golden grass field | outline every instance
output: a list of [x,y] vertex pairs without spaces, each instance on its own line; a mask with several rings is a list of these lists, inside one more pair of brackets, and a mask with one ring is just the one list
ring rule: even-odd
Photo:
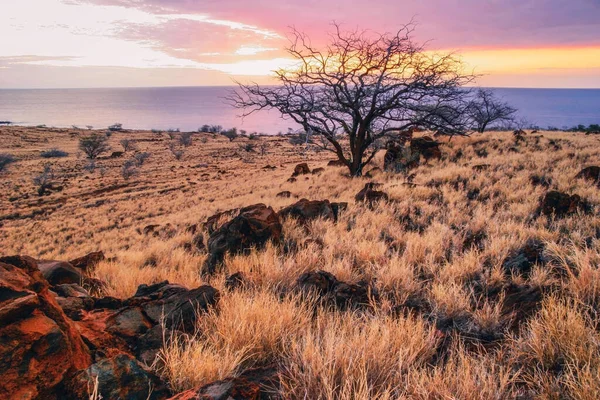
[[[285,137],[238,138],[232,142],[219,135],[198,132],[180,162],[168,150],[169,136],[145,131],[114,133],[109,140],[113,151],[122,151],[119,141],[127,136],[135,140],[139,151],[152,153],[136,175],[125,181],[120,170],[133,151],[120,158],[98,160],[93,173],[83,169],[87,162],[76,147],[86,131],[69,129],[0,127],[0,153],[9,153],[20,159],[0,175],[0,253],[29,255],[37,258],[67,260],[101,249],[107,256],[94,273],[108,284],[105,294],[122,298],[133,295],[138,285],[166,280],[192,288],[208,282],[222,292],[219,308],[202,317],[196,337],[175,340],[164,348],[159,369],[177,393],[257,366],[276,365],[280,373],[283,399],[600,399],[600,215],[600,188],[591,182],[574,178],[583,167],[600,164],[600,136],[557,132],[529,134],[517,145],[511,133],[490,132],[465,138],[441,139],[444,158],[418,167],[411,185],[404,175],[375,172],[373,178],[349,178],[344,168],[326,166],[333,154],[291,145]],[[201,223],[216,212],[263,202],[278,210],[302,198],[350,202],[337,223],[317,219],[306,229],[293,221],[284,221],[285,241],[299,247],[290,253],[271,245],[260,251],[226,258],[225,270],[208,279],[199,272],[207,255],[185,247],[193,239],[186,227]],[[300,273],[323,269],[345,282],[369,281],[380,293],[370,308],[346,312],[319,306],[292,290]],[[575,215],[560,219],[533,216],[543,194],[550,189],[581,195],[597,208],[591,215]],[[542,290],[541,306],[525,321],[503,311],[504,296],[482,296],[482,289],[512,286]],[[529,276],[508,275],[502,268],[504,261],[532,237],[544,243],[544,263],[534,267]],[[394,200],[371,209],[354,201],[354,195],[373,179]],[[31,179],[51,162],[56,183],[64,189],[39,197]],[[226,275],[242,271],[252,285],[246,290],[228,291],[223,287]],[[322,174],[301,176],[296,183],[287,182],[296,164],[306,161],[311,168],[324,167]],[[55,147],[70,153],[65,159],[42,159],[39,152]],[[418,299],[429,307],[427,315],[404,306],[408,299]],[[164,227],[157,236],[139,233],[151,223]],[[552,179],[549,188],[532,184],[533,175]],[[256,152],[247,152],[239,146],[256,142]],[[291,191],[292,198],[275,197],[280,191]],[[383,151],[372,165],[382,167]],[[473,247],[464,242],[475,235],[478,239]],[[441,320],[450,321],[451,329],[441,329]],[[473,170],[479,164],[490,164],[486,170]],[[493,339],[481,340],[482,331]]]

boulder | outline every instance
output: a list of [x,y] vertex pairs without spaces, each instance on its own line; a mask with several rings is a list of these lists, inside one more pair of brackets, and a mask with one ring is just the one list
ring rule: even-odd
[[44,277],[50,285],[69,284],[81,284],[84,278],[83,277],[82,272],[69,263],[64,261],[43,260],[38,262],[38,267]]
[[311,173],[314,175],[320,174],[321,173],[325,171],[325,168],[319,167],[321,168],[317,168],[313,169]]
[[211,274],[215,272],[216,268],[222,261],[226,254],[237,254],[246,252],[253,248],[260,248],[265,246],[268,241],[272,241],[276,243],[280,243],[283,237],[281,224],[278,216],[272,208],[262,204],[257,204],[241,209],[238,216],[226,223],[211,235],[208,241],[208,248],[209,256],[203,268],[203,274]]
[[94,269],[98,263],[105,260],[105,254],[101,251],[96,251],[98,252],[93,252],[86,255],[82,257],[69,261],[72,266],[85,272],[88,272]]
[[389,201],[389,196],[384,192],[375,190],[380,184],[375,183],[371,182],[366,184],[364,188],[354,197],[357,202],[363,202],[368,204],[371,206],[381,201]]
[[325,271],[311,271],[303,274],[296,280],[296,288],[304,293],[312,293],[317,295],[320,299],[326,303],[331,304],[342,310],[355,309],[368,307],[370,303],[370,294],[372,291],[368,284],[364,282],[357,284],[351,284],[340,281],[332,274]]
[[292,177],[296,177],[300,175],[310,174],[312,172],[311,171],[307,163],[303,163],[296,165],[296,166],[292,175]]
[[230,291],[242,289],[248,286],[249,284],[243,272],[236,272],[226,278],[225,283],[225,288]]
[[306,224],[312,220],[319,218],[334,220],[336,220],[336,216],[333,210],[331,203],[327,200],[320,201],[318,200],[312,200],[302,199],[297,202],[280,210],[278,214],[280,218],[293,218],[298,220],[302,224]]
[[97,390],[102,399],[152,400],[159,400],[169,398],[171,393],[164,383],[152,372],[145,368],[131,356],[127,354],[120,354],[110,358],[101,360],[81,371],[73,378],[69,386],[70,391],[76,399],[89,399],[97,381]]
[[64,313],[49,290],[48,284],[39,270],[36,260],[28,257],[13,256],[0,258],[0,376],[0,398],[7,399],[62,398],[61,387],[68,376],[77,370],[87,368],[91,363],[91,357],[74,324]]
[[575,214],[579,211],[586,213],[591,212],[591,206],[577,194],[571,195],[561,192],[555,191],[551,191],[546,193],[540,204],[539,211],[542,215],[548,216],[553,215],[559,218]]
[[583,169],[576,175],[576,178],[583,179],[595,182],[596,183],[600,186],[600,167],[596,166],[591,166]]

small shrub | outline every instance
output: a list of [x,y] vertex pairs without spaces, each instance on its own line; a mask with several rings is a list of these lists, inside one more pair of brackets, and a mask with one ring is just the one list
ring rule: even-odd
[[107,137],[96,134],[92,134],[90,135],[79,139],[79,149],[84,153],[85,153],[88,159],[93,160],[97,158],[101,154],[110,150],[110,148],[107,143]]
[[176,134],[180,132],[179,128],[175,129],[168,129],[167,132],[168,135],[171,140],[175,139],[176,135]]
[[122,131],[122,124],[120,123],[116,123],[108,127],[108,130],[112,132],[115,132]]
[[147,152],[140,152],[142,153],[137,153],[134,155],[134,159],[137,166],[139,167],[143,165],[147,159],[149,159],[151,155],[151,153]]
[[255,144],[251,143],[247,143],[240,145],[240,149],[247,152],[254,152],[255,150]]
[[0,172],[4,171],[8,166],[8,165],[16,162],[17,161],[15,157],[10,154],[2,153],[0,153]]
[[192,144],[192,133],[190,132],[183,132],[185,133],[181,133],[179,137],[179,142],[182,146],[187,147],[191,146]]
[[224,131],[221,132],[221,136],[222,135],[226,137],[231,141],[238,137],[238,133],[236,128],[231,128],[231,129]]
[[177,160],[181,160],[184,154],[184,150],[179,148],[178,149],[176,145],[174,142],[170,142],[172,143],[169,143],[169,149],[175,158]]
[[38,195],[43,196],[52,185],[52,182],[54,178],[54,174],[51,166],[52,165],[46,164],[42,173],[33,177],[33,184],[37,187]]
[[41,154],[41,158],[63,158],[68,156],[69,154],[66,152],[55,148],[45,151],[44,150]]
[[90,125],[86,125],[86,127],[88,130],[92,130],[93,128],[94,127]]
[[121,146],[122,146],[124,151],[126,152],[131,150],[135,150],[135,143],[133,140],[129,139],[122,139],[120,142]]
[[209,128],[208,132],[211,133],[220,133],[223,129],[224,128],[220,125],[213,125]]
[[96,165],[95,160],[90,160],[90,162],[85,165],[84,168],[87,172],[93,173],[95,171],[96,167]]
[[202,132],[209,133],[211,129],[210,125],[206,124],[201,126],[198,130],[198,132]]
[[157,134],[159,135],[163,133],[163,130],[155,129],[151,129],[151,131],[152,133]]
[[121,172],[122,176],[125,180],[129,180],[132,176],[136,175],[138,171],[136,167],[137,161],[135,160],[127,160],[123,165]]

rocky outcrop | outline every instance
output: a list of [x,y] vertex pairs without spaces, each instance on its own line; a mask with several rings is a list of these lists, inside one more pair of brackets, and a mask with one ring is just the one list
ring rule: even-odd
[[172,395],[165,383],[143,366],[152,364],[165,340],[183,334],[194,334],[198,317],[219,302],[219,291],[209,286],[201,286],[192,290],[166,281],[151,285],[141,285],[133,297],[123,300],[107,297],[97,299],[76,283],[57,283],[51,286],[41,271],[56,271],[55,264],[62,268],[68,266],[67,271],[75,268],[70,263],[54,261],[46,265],[28,257],[12,256],[0,258],[0,374],[0,398],[49,399],[74,399],[89,398],[97,383],[98,394],[107,399],[117,398],[138,399],[164,399]]
[[226,254],[237,254],[246,252],[253,248],[260,248],[265,246],[268,241],[272,241],[276,243],[280,243],[283,237],[281,224],[278,216],[272,208],[262,204],[258,204],[242,208],[237,216],[223,225],[217,230],[211,234],[208,240],[208,248],[209,256],[203,267],[203,274],[210,274],[214,273]]
[[36,261],[31,258],[15,256],[0,258],[0,339],[0,397],[29,399],[38,398],[61,398],[59,388],[68,376],[78,370],[86,368],[91,364],[91,357],[73,322],[65,315],[49,289],[49,285],[38,268]]

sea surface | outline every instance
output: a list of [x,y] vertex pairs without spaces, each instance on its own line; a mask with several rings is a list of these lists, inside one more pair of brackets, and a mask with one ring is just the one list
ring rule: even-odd
[[[234,87],[165,87],[161,88],[56,89],[0,89],[0,121],[8,121],[21,125],[44,125],[57,127],[86,126],[104,128],[115,123],[122,123],[124,128],[137,129],[179,129],[183,131],[194,131],[204,124],[219,125],[226,129],[233,127],[251,132],[274,134],[296,128],[293,122],[282,118],[278,112],[265,111],[243,118],[239,116],[240,112],[229,105],[224,98],[232,91]],[[519,110],[519,117],[525,119],[532,125],[561,128],[600,123],[600,89],[519,89],[499,88],[494,90],[497,95]]]

